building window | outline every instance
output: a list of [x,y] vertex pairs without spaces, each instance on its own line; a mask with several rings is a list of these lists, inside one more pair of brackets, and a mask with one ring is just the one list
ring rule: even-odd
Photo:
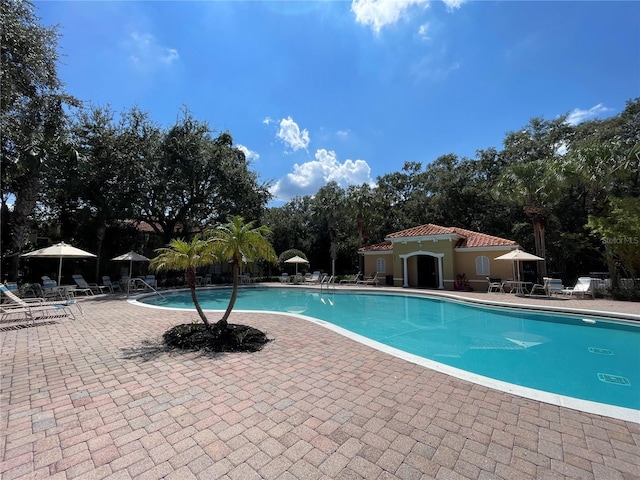
[[377,258],[376,263],[376,271],[379,273],[383,273],[383,275],[386,271],[386,266],[385,259],[383,258]]
[[490,274],[489,265],[489,258],[486,256],[479,256],[477,257],[476,258],[476,275],[481,276],[487,276]]

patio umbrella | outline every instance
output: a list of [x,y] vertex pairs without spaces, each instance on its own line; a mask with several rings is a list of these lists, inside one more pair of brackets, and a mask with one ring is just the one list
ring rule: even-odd
[[296,277],[298,274],[298,264],[304,263],[308,264],[310,262],[309,261],[297,255],[293,257],[292,257],[284,262],[285,263],[291,263],[295,264],[296,272]]
[[142,255],[132,251],[129,252],[111,259],[114,261],[129,261],[130,265],[129,274],[130,279],[132,275],[132,266],[133,262],[148,262],[151,260],[146,257]]
[[519,261],[544,261],[544,258],[525,252],[519,249],[516,249],[495,258],[495,260],[505,260],[512,261],[515,266],[516,264],[518,268],[517,273],[517,280],[520,281],[520,276]]
[[58,284],[61,284],[61,274],[63,258],[92,258],[97,256],[93,254],[72,246],[61,241],[60,243],[20,255],[23,257],[32,258],[59,258]]

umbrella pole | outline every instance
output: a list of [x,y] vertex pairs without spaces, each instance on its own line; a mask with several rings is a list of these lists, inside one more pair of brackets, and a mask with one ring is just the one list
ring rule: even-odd
[[132,275],[132,266],[133,260],[131,260],[130,261],[129,280],[128,279],[127,286],[127,296],[129,296],[130,290],[131,281]]
[[62,283],[61,280],[62,260],[62,256],[60,257],[59,266],[58,279],[58,283],[59,287]]

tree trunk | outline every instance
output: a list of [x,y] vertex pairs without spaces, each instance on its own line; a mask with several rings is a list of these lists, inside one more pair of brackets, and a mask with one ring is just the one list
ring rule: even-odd
[[233,281],[233,288],[231,297],[227,308],[221,320],[216,323],[216,328],[223,330],[227,328],[228,324],[228,319],[233,308],[237,297],[238,287],[238,266],[239,262],[235,259],[232,263]]
[[538,262],[538,271],[539,277],[543,277],[547,276],[546,260],[545,240],[545,227],[543,223],[537,222],[534,221],[534,234],[536,249],[536,254],[540,257],[545,259],[545,260]]
[[101,254],[105,236],[106,232],[106,224],[101,223],[98,228],[96,236],[97,238],[97,247],[96,266],[94,282],[99,283],[100,273]]
[[211,325],[208,320],[201,307],[197,298],[196,292],[195,269],[191,267],[185,270],[185,276],[189,290],[190,288],[191,297],[197,312],[207,329],[211,329]]
[[618,288],[618,277],[615,259],[612,252],[609,244],[605,244],[605,257],[607,264],[609,272],[610,280],[610,287],[612,290]]
[[39,171],[35,171],[29,176],[25,180],[16,196],[12,215],[13,223],[12,227],[10,249],[13,254],[9,266],[8,278],[16,279],[21,251],[29,232],[30,222],[30,218],[35,208],[38,197],[41,175]]
[[538,276],[543,277],[547,276],[545,243],[545,233],[546,219],[544,209],[541,205],[529,204],[525,205],[524,210],[527,215],[532,220],[536,255],[546,260],[538,261]]

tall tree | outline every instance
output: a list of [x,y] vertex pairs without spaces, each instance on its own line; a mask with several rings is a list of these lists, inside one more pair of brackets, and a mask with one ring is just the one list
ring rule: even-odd
[[345,192],[337,183],[332,181],[320,188],[312,200],[311,207],[312,218],[315,228],[316,238],[318,239],[317,248],[312,254],[312,259],[317,264],[323,264],[329,267],[323,260],[330,257],[331,263],[330,269],[334,275],[335,271],[335,263],[338,256],[338,246],[341,239],[345,235],[348,222],[346,214],[347,210],[346,205],[346,197]]
[[[42,170],[59,155],[66,153],[63,135],[65,116],[63,105],[77,105],[77,101],[64,93],[62,84],[57,76],[57,44],[59,36],[56,27],[41,27],[32,2],[18,0],[1,0],[0,5],[0,21],[2,25],[0,45],[1,53],[0,86],[0,129],[3,133],[0,143],[1,155],[2,211],[10,237],[3,240],[3,258],[10,257],[9,275],[15,276],[18,257],[26,238],[33,213],[42,188]],[[13,202],[13,209],[8,207]]]
[[185,109],[181,118],[164,136],[159,152],[148,163],[144,172],[140,172],[140,190],[145,194],[140,198],[136,218],[149,224],[166,242],[178,232],[187,235],[203,231],[208,227],[221,221],[228,216],[244,211],[253,218],[259,218],[262,209],[270,197],[266,186],[258,183],[257,177],[250,169],[243,152],[234,147],[231,135],[226,132],[213,139],[207,123],[195,119],[191,113]]
[[[533,233],[536,255],[546,258],[546,250],[545,231],[548,224],[549,207],[557,198],[559,183],[558,156],[570,145],[575,130],[566,122],[566,114],[551,121],[546,121],[540,118],[533,118],[528,125],[518,131],[507,133],[504,143],[505,147],[500,154],[506,168],[496,185],[500,198],[521,205],[525,213],[533,225]],[[546,261],[540,263],[538,273],[543,276],[547,273]]]
[[[114,120],[115,114],[109,107],[93,107],[80,110],[71,125],[70,141],[76,154],[46,171],[47,185],[47,202],[51,211],[59,213],[61,222],[68,217],[72,218],[76,230],[73,234],[97,245],[96,280],[99,276],[103,245],[107,229],[132,218],[132,208],[141,195],[138,183],[138,172],[144,168],[146,155],[141,156],[136,153],[146,148],[150,131],[157,146],[160,130],[149,121],[147,114],[135,108],[120,115],[119,121]],[[80,231],[80,224],[90,235]]]

